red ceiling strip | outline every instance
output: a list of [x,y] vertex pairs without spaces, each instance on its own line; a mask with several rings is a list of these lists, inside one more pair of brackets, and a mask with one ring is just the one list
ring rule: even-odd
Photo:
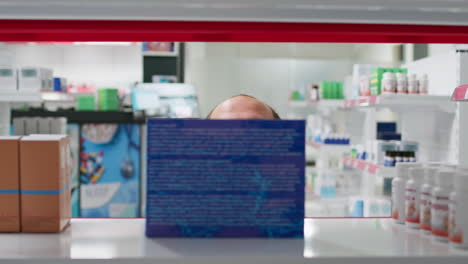
[[120,21],[98,20],[0,20],[0,41],[193,41],[216,42],[333,42],[356,43],[468,43],[468,26],[416,25],[388,24],[353,24],[331,23],[303,23],[281,22],[224,22],[202,21]]

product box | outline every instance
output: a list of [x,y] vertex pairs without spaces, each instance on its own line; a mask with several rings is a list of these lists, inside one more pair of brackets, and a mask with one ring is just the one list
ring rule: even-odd
[[0,67],[0,93],[3,92],[16,92],[17,90],[17,71],[15,68],[9,67]]
[[19,91],[24,92],[26,91],[31,92],[49,91],[53,91],[53,77],[52,70],[45,68],[28,67],[24,67],[19,70],[18,77],[18,83]]
[[81,126],[80,181],[80,216],[85,217],[140,217],[140,211],[141,145],[140,124],[84,124]]
[[0,177],[0,232],[20,232],[20,206],[19,183],[19,141],[20,137],[12,136],[0,137],[0,169],[1,167]]
[[68,225],[71,215],[69,182],[70,184],[70,142],[68,136],[58,135],[34,135],[22,137],[20,143],[20,178],[21,200],[21,229],[23,232],[46,233],[60,232]]
[[305,164],[305,122],[289,120],[205,120],[183,119],[150,119],[147,123],[147,173],[146,236],[151,237],[248,237],[303,238],[304,218]]

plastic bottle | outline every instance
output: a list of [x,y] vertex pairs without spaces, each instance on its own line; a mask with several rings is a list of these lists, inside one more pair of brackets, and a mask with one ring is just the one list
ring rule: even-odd
[[395,93],[396,89],[396,83],[394,74],[391,72],[386,72],[383,74],[382,83],[382,93],[389,93],[391,94]]
[[436,165],[427,166],[424,178],[424,182],[421,188],[420,195],[420,228],[423,233],[427,234],[431,234],[431,193],[434,186],[435,180],[435,176],[439,169]]
[[427,74],[425,74],[419,79],[418,83],[419,93],[422,94],[427,94],[428,92],[428,78]]
[[405,191],[406,183],[408,179],[408,172],[409,168],[420,167],[421,165],[417,163],[397,163],[396,165],[397,173],[397,177],[393,179],[392,184],[392,217],[396,223],[403,224],[405,223]]
[[446,242],[448,241],[448,232],[449,220],[448,222],[450,192],[452,192],[453,183],[455,171],[447,168],[443,168],[439,170],[436,176],[436,184],[432,191],[431,204],[431,231],[434,239],[439,241]]
[[402,73],[396,73],[396,88],[397,93],[407,93],[408,89],[408,84],[406,74]]
[[416,76],[415,74],[410,74],[408,78],[408,93],[411,94],[415,94],[419,93],[418,89],[418,85],[417,81]]
[[448,235],[450,243],[455,247],[459,248],[468,249],[468,171],[458,171],[455,178],[455,191],[452,192],[450,196],[449,213],[449,235]]
[[409,168],[409,179],[406,184],[405,195],[406,193],[405,202],[405,212],[406,218],[405,216],[406,225],[411,228],[419,229],[420,223],[420,211],[419,213],[420,205],[420,191],[422,183],[424,179],[425,169],[421,167]]

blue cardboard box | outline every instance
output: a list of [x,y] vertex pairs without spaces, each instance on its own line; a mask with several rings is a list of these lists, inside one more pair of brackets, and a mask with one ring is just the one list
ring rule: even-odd
[[271,237],[278,238],[303,237],[304,212],[305,156],[304,152],[305,130],[305,121],[255,120],[217,120],[149,119],[147,125],[147,191],[146,214],[146,236],[151,237]]

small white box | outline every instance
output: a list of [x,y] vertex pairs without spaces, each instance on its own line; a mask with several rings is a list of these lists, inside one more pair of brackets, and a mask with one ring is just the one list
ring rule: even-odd
[[25,128],[26,118],[15,118],[13,119],[14,135],[18,136],[22,136],[26,135],[25,132]]
[[52,118],[51,120],[50,133],[52,134],[56,134],[65,135],[66,133],[67,123],[67,119],[64,117],[60,117],[58,118]]
[[25,127],[25,135],[38,134],[39,132],[38,126],[39,120],[39,118],[31,117],[33,118],[26,118]]
[[17,71],[15,68],[9,67],[0,67],[0,92],[9,91],[7,92],[12,92],[17,91],[18,87],[17,82]]
[[18,77],[18,83],[19,91],[22,92],[27,91],[31,92],[48,91],[53,91],[53,73],[51,69],[31,67],[23,67],[19,70]]
[[41,134],[51,134],[51,122],[52,118],[39,118],[38,129],[38,133]]

